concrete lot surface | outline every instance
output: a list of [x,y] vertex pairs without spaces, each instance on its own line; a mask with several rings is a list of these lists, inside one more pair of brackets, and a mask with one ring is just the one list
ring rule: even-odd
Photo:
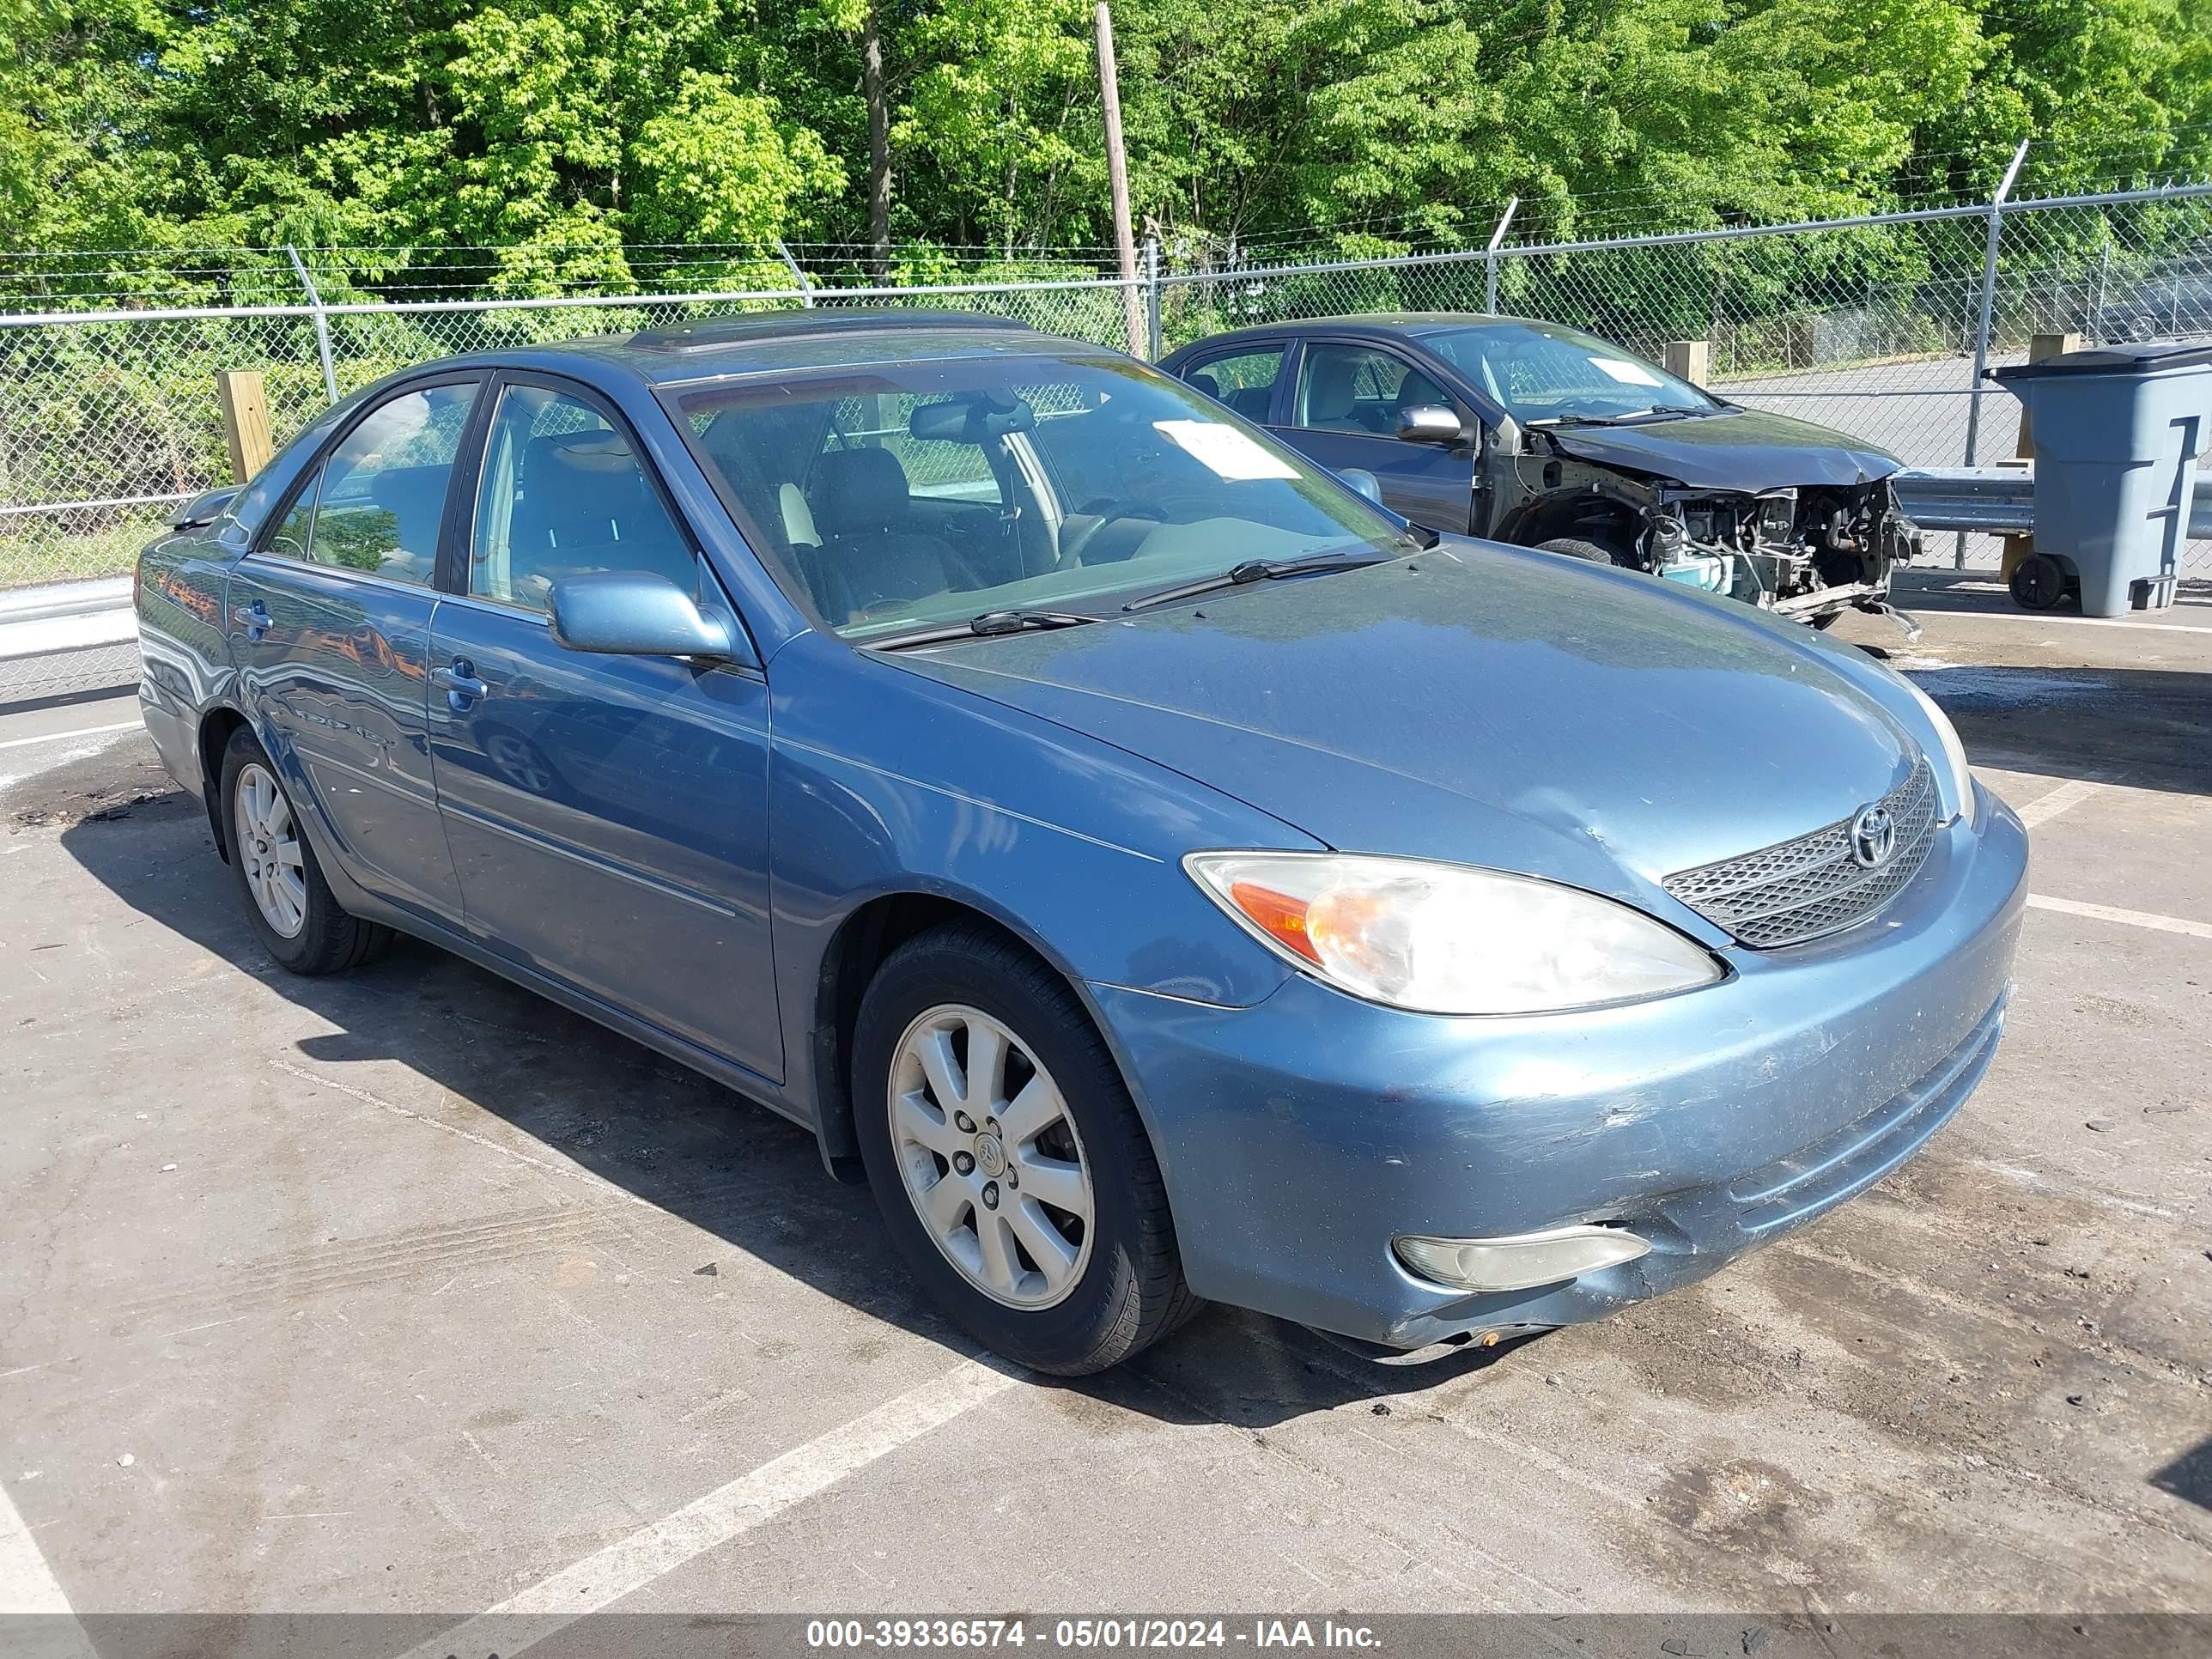
[[1923,578],[1918,645],[1871,617],[1845,622],[1953,709],[1988,782],[2034,821],[2033,890],[2008,1037],[1984,1088],[1921,1158],[1828,1218],[1696,1287],[1599,1324],[1421,1369],[1370,1366],[1304,1330],[1218,1310],[1122,1371],[1076,1386],[1006,1373],[969,1357],[892,1267],[866,1193],[830,1184],[800,1130],[436,950],[408,945],[353,978],[295,980],[261,955],[196,805],[167,788],[132,720],[130,701],[43,709],[0,724],[0,1604],[110,1612],[586,1611],[1665,1610],[1683,1608],[2212,1612],[2212,605],[2111,626],[2019,615],[1989,586]]

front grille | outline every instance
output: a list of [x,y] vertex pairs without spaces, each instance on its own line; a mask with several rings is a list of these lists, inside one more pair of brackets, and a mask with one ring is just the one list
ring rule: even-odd
[[1748,946],[1774,949],[1844,929],[1874,915],[1916,876],[1933,844],[1937,811],[1931,769],[1923,758],[1903,783],[1880,801],[1895,823],[1895,849],[1886,863],[1869,870],[1854,860],[1850,837],[1856,814],[1807,836],[1738,857],[1674,874],[1663,882],[1667,890]]

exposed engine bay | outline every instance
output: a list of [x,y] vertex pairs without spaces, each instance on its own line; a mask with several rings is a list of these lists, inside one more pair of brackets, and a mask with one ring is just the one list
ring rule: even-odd
[[1774,489],[1751,495],[1658,488],[1643,509],[1644,533],[1637,550],[1640,567],[1653,574],[1820,625],[1850,608],[1885,611],[1893,568],[1915,553],[1916,533],[1901,512],[1887,479],[1862,485]]
[[[1661,434],[1630,430],[1539,428],[1521,434],[1524,447],[1495,471],[1499,538],[1611,562],[1738,600],[1822,629],[1851,608],[1889,617],[1917,638],[1919,625],[1888,603],[1893,571],[1918,551],[1918,532],[1904,515],[1889,481],[1896,465],[1843,472],[1837,462],[1854,458],[1787,451],[1752,459],[1713,455],[1705,475],[1688,483],[1624,464],[1663,458],[1627,453],[1630,441],[1655,442]],[[1825,461],[1827,481],[1799,483],[1765,483],[1790,462]],[[1712,473],[1754,473],[1745,488],[1722,488]]]

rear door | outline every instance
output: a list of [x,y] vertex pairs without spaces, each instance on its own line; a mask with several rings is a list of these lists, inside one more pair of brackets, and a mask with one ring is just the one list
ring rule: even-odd
[[440,921],[458,921],[462,905],[437,812],[428,748],[426,708],[431,621],[440,599],[433,584],[456,460],[481,386],[478,376],[410,384],[366,410],[301,482],[257,544],[234,568],[226,592],[228,643],[247,709],[296,799],[316,816],[346,875],[374,894]]
[[1269,425],[1273,419],[1278,384],[1289,351],[1289,341],[1231,347],[1185,365],[1180,374],[1185,381],[1257,425]]
[[1383,347],[1360,342],[1309,339],[1300,349],[1287,399],[1278,399],[1278,434],[1304,454],[1336,471],[1363,468],[1377,477],[1386,505],[1416,524],[1459,534],[1469,531],[1475,498],[1476,446],[1404,442],[1395,436],[1399,415],[1423,404],[1453,409],[1468,421],[1472,415],[1411,359]]
[[503,376],[485,429],[480,477],[431,639],[430,732],[439,804],[460,878],[467,927],[489,948],[774,1080],[783,1069],[769,951],[766,794],[769,714],[764,678],[756,671],[669,659],[578,653],[554,643],[546,615],[551,585],[567,576],[605,570],[645,571],[671,579],[737,624],[727,601],[622,416],[592,391],[555,377]]

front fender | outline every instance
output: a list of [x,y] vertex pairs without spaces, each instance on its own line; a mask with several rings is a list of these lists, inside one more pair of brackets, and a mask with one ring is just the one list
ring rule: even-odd
[[993,918],[1053,963],[1083,996],[1085,983],[1120,986],[1218,1006],[1251,1006],[1280,986],[1288,970],[1226,919],[1180,868],[1181,855],[1201,846],[1319,847],[1309,836],[1165,768],[1057,725],[926,678],[819,635],[807,635],[780,653],[771,680],[773,740],[769,795],[773,925],[786,1053],[797,1058],[788,1089],[810,1111],[821,1093],[812,1073],[813,1030],[825,957],[845,922],[871,902],[893,893],[944,898]]

